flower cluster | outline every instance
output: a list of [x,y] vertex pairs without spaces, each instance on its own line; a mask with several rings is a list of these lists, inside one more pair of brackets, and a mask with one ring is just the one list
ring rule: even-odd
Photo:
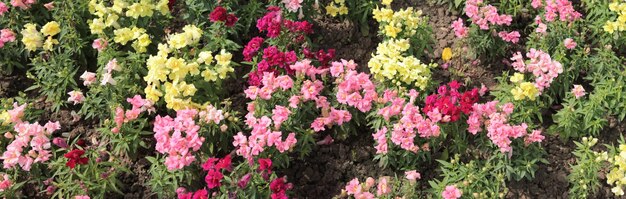
[[238,19],[235,15],[231,13],[227,13],[227,11],[224,7],[218,6],[209,14],[209,18],[211,22],[222,22],[228,27],[233,27],[238,20]]
[[516,83],[521,82],[519,86],[513,89],[512,92],[516,99],[517,100],[524,99],[524,96],[534,101],[534,96],[543,92],[544,89],[549,87],[552,82],[563,72],[563,68],[560,62],[551,59],[550,55],[542,51],[531,48],[529,52],[525,56],[530,59],[525,63],[521,52],[515,53],[511,59],[513,61],[512,65],[514,69],[522,73],[529,72],[533,74],[535,82],[533,84],[537,91],[535,91],[529,86],[529,82],[523,82],[523,76],[520,78],[512,76],[511,81]]
[[188,61],[183,58],[168,55],[174,50],[189,46],[198,44],[202,34],[202,30],[192,25],[188,25],[183,28],[183,33],[174,34],[170,36],[166,44],[159,44],[159,50],[157,55],[151,55],[146,62],[148,69],[148,73],[143,79],[148,83],[145,89],[146,97],[149,101],[157,102],[161,96],[166,101],[167,108],[177,110],[188,108],[197,108],[202,106],[190,100],[195,94],[197,89],[193,83],[187,83],[185,80],[189,75],[194,76],[201,75],[206,82],[214,82],[222,79],[226,79],[228,74],[235,70],[231,65],[232,54],[223,50],[218,54],[214,56],[212,51],[202,51],[198,53],[196,61]]
[[142,99],[140,95],[136,95],[132,98],[127,98],[127,102],[133,105],[131,109],[126,111],[121,107],[118,106],[115,111],[114,121],[116,125],[111,131],[114,133],[119,133],[123,124],[137,119],[142,112],[146,111],[151,112],[155,112],[155,108],[151,106],[154,104],[146,99]]
[[479,88],[474,88],[468,91],[461,93],[457,90],[460,88],[461,84],[455,80],[445,85],[440,86],[437,92],[426,97],[423,110],[429,117],[429,118],[435,122],[456,122],[460,117],[460,113],[469,114],[471,113],[473,104],[478,102],[479,92]]
[[257,64],[256,71],[250,73],[248,78],[248,84],[252,86],[260,86],[262,77],[267,72],[271,73],[275,73],[277,69],[282,69],[288,74],[293,74],[293,70],[289,69],[289,65],[295,63],[297,60],[296,52],[292,51],[282,52],[275,46],[269,46],[263,50],[262,60]]
[[451,28],[453,28],[456,37],[459,38],[464,38],[468,35],[469,31],[469,28],[464,25],[463,20],[464,19],[459,18],[458,19],[454,21],[451,25]]
[[613,12],[615,12],[619,15],[615,21],[607,21],[603,27],[604,31],[612,35],[615,31],[620,32],[621,32],[626,30],[626,18],[626,2],[613,2],[609,4],[609,10]]
[[[560,21],[567,22],[572,22],[581,18],[582,14],[576,11],[573,6],[572,2],[568,0],[532,0],[531,5],[533,8],[537,9],[544,6],[545,12],[543,17],[546,21],[551,22],[555,21],[558,16]],[[545,2],[545,7],[544,5]]]
[[232,169],[231,161],[231,157],[232,156],[228,155],[223,158],[219,159],[220,158],[213,158],[215,157],[208,158],[206,162],[202,164],[203,171],[207,171],[207,175],[205,177],[205,183],[206,181],[208,189],[219,188],[221,185],[221,180],[223,179],[223,175],[220,170],[224,170],[231,171]]
[[151,44],[151,40],[145,29],[134,26],[126,27],[121,27],[119,17],[129,17],[137,20],[140,17],[152,17],[155,11],[159,12],[163,15],[169,15],[168,0],[144,0],[130,4],[127,2],[119,0],[115,0],[110,7],[107,7],[109,4],[102,0],[91,0],[89,3],[89,11],[96,17],[88,23],[92,34],[97,34],[101,37],[100,39],[106,40],[105,30],[111,27],[116,29],[113,32],[114,36],[113,41],[118,44],[125,45],[130,41],[135,40],[131,46],[138,52],[146,52],[146,47]]
[[287,138],[283,139],[283,133],[280,131],[272,131],[271,125],[273,122],[276,129],[279,129],[281,123],[286,120],[291,112],[289,109],[277,105],[273,111],[274,115],[273,117],[274,121],[265,115],[258,119],[254,115],[254,104],[250,103],[247,110],[251,112],[246,115],[246,123],[251,129],[251,135],[247,137],[241,132],[234,136],[233,146],[237,147],[237,154],[244,157],[249,160],[252,160],[253,156],[259,155],[267,147],[273,146],[281,153],[293,148],[297,142],[294,132],[288,134]]
[[368,62],[368,66],[375,79],[383,82],[387,82],[393,85],[412,84],[420,89],[424,89],[430,81],[431,75],[431,69],[437,66],[434,64],[426,65],[412,55],[404,55],[410,49],[410,41],[407,39],[389,39],[391,40],[386,40],[379,44],[373,56]]
[[[413,152],[418,152],[421,148],[415,144],[415,138],[418,136],[422,138],[438,137],[440,134],[440,127],[436,124],[439,122],[423,116],[420,111],[420,107],[414,105],[416,99],[418,95],[418,91],[412,90],[406,95],[410,98],[407,103],[404,97],[398,96],[396,91],[386,90],[383,96],[378,102],[386,106],[384,106],[378,110],[377,114],[381,116],[387,121],[392,121],[393,127],[391,131],[391,142],[401,147],[402,149]],[[378,154],[386,154],[388,149],[387,138],[387,127],[384,127],[372,135],[377,142],[376,149]],[[428,150],[425,144],[423,150]]]
[[[392,177],[386,176],[382,176],[377,180],[371,177],[366,178],[365,182],[359,182],[358,178],[355,178],[348,182],[345,187],[342,191],[342,195],[345,194],[352,197],[359,199],[389,198],[393,198],[394,194],[396,196],[400,194],[393,191],[401,190],[400,187],[394,187],[397,186],[403,186],[397,181],[401,180]],[[404,178],[409,182],[408,185],[413,185],[422,176],[416,170],[412,170],[405,172]]]
[[51,146],[50,137],[53,132],[58,130],[61,128],[59,122],[48,122],[43,126],[38,123],[31,123],[21,120],[25,110],[26,104],[20,106],[16,103],[13,103],[14,108],[7,111],[7,115],[3,117],[4,122],[9,121],[14,124],[13,129],[16,133],[6,132],[4,136],[12,140],[0,158],[3,160],[3,167],[6,169],[14,168],[18,164],[24,171],[30,171],[32,164],[42,162],[49,160],[52,155],[50,150]]
[[277,178],[273,180],[270,184],[270,189],[272,193],[271,195],[271,199],[286,199],[288,198],[286,192],[287,190],[291,190],[294,186],[290,183],[286,183],[286,178],[284,177],[280,177],[282,178]]
[[83,165],[88,164],[88,158],[84,157],[82,157],[85,153],[85,151],[83,150],[78,149],[74,149],[70,151],[63,156],[69,160],[66,162],[66,166],[67,166],[72,169],[74,169],[77,164]]
[[325,8],[327,14],[333,17],[335,17],[339,15],[347,15],[348,13],[348,9],[346,5],[345,0],[334,0],[330,2]]
[[391,8],[387,7],[388,8],[378,8],[373,10],[374,19],[379,23],[379,27],[385,36],[392,38],[409,38],[413,36],[417,33],[418,28],[425,25],[427,21],[423,18],[421,10],[415,10],[411,7],[394,12]]
[[333,77],[339,77],[340,82],[337,86],[337,90],[336,94],[337,100],[340,104],[346,104],[356,108],[362,112],[367,112],[371,109],[372,101],[376,100],[378,97],[374,83],[370,79],[370,74],[356,72],[356,64],[352,61],[341,60],[343,62],[333,62],[331,67],[330,72]]
[[177,196],[178,199],[201,199],[208,198],[208,191],[205,189],[201,189],[197,190],[194,192],[187,192],[187,190],[185,188],[181,187],[176,190]]
[[[270,6],[267,13],[261,18],[257,20],[257,24],[256,26],[260,32],[266,32],[266,36],[270,38],[275,38],[282,34],[283,30],[287,30],[290,34],[297,35],[296,38],[312,33],[312,24],[306,21],[294,21],[286,19],[282,16],[282,12],[280,8],[275,6]],[[298,40],[302,41],[301,39]]]
[[[27,10],[27,9],[31,8],[31,5],[36,3],[38,1],[34,0],[11,0],[10,2],[12,6],[17,7],[18,7],[23,10]],[[6,8],[6,5],[5,6]]]
[[285,9],[286,7],[288,11],[293,12],[297,12],[302,6],[303,0],[282,0],[282,3],[285,4]]
[[508,123],[508,119],[514,109],[514,105],[511,103],[507,103],[498,107],[498,101],[492,101],[482,104],[477,103],[473,105],[473,110],[467,121],[468,125],[469,125],[468,130],[471,134],[475,135],[482,130],[481,127],[484,124],[487,130],[487,135],[494,144],[499,147],[502,152],[508,152],[512,151],[511,145],[512,139],[524,137],[525,144],[529,144],[535,142],[541,142],[544,138],[544,137],[539,130],[533,130],[532,133],[527,133],[527,124],[523,123],[520,125],[512,125]]
[[165,164],[169,170],[173,170],[180,169],[192,163],[196,159],[192,152],[199,150],[205,139],[198,134],[200,127],[196,124],[194,119],[197,115],[197,111],[193,109],[187,109],[183,110],[178,110],[176,119],[169,116],[162,117],[158,115],[155,119],[153,131],[155,132],[154,136],[157,142],[155,148],[159,153],[166,154]]
[[[42,27],[40,31],[38,31],[35,24],[30,23],[26,24],[21,32],[22,36],[22,42],[25,46],[26,49],[30,51],[34,51],[41,47],[45,50],[50,51],[54,45],[59,43],[57,39],[53,39],[53,36],[57,35],[60,31],[60,26],[56,21],[51,21],[46,24]],[[44,36],[47,36],[47,38],[44,42]],[[7,40],[9,36],[7,32]]]
[[620,196],[624,195],[623,187],[626,186],[626,144],[620,144],[618,149],[614,157],[608,159],[611,164],[611,169],[607,175],[607,183],[613,187],[611,190],[615,195]]
[[[118,72],[122,70],[116,59],[114,58],[107,63],[104,68],[104,72],[102,74],[101,81],[100,85],[104,86],[108,84],[112,85],[116,85],[117,84],[116,80],[112,77],[113,71],[118,71]],[[92,78],[88,72],[86,76],[84,84],[88,82],[90,82],[91,78]]]
[[[498,9],[490,4],[484,5],[483,0],[469,0],[465,2],[465,7],[464,9],[466,14],[471,20],[472,24],[476,25],[482,30],[489,30],[491,25],[506,26],[510,26],[512,21],[512,16],[504,14],[498,14]],[[513,31],[509,32],[505,31],[501,31],[497,34],[505,41],[513,43],[518,43],[521,34],[517,31]],[[468,29],[463,25],[462,21],[459,17],[451,26],[454,30],[457,37],[462,38],[467,36]]]
[[1,30],[0,31],[0,48],[3,48],[6,43],[15,41],[16,40],[15,33],[9,29],[3,29]]

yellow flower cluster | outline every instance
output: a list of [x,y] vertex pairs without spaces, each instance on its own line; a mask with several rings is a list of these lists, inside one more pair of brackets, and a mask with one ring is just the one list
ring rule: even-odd
[[163,15],[169,14],[168,0],[140,0],[140,2],[130,3],[123,0],[113,0],[113,3],[110,7],[104,6],[108,4],[103,1],[105,0],[91,0],[89,3],[89,11],[98,18],[96,18],[91,21],[89,26],[92,34],[104,34],[105,29],[111,27],[115,28],[114,33],[115,37],[113,41],[122,45],[126,45],[129,41],[134,40],[132,47],[138,52],[145,52],[147,46],[151,43],[150,36],[147,34],[145,29],[133,26],[129,28],[121,28],[118,22],[121,16],[130,17],[136,19],[140,17],[151,17],[156,10]]
[[345,0],[335,0],[331,2],[325,7],[327,14],[333,17],[335,17],[339,15],[344,15],[348,14],[348,9],[345,4]]
[[[54,45],[60,42],[52,37],[59,34],[61,30],[59,24],[55,21],[51,21],[46,24],[42,27],[41,31],[37,31],[36,25],[31,23],[26,24],[21,32],[22,36],[22,41],[26,49],[30,51],[34,51],[41,46],[44,50],[51,51]],[[43,39],[45,35],[48,38],[44,41]]]
[[620,2],[622,3],[614,2],[610,4],[609,5],[609,10],[618,13],[618,18],[614,21],[607,21],[603,28],[605,29],[603,30],[609,33],[612,34],[616,31],[621,32],[626,30],[626,2]]
[[434,64],[426,65],[412,55],[406,56],[403,54],[411,47],[408,39],[391,39],[384,41],[378,45],[375,53],[368,63],[370,71],[378,81],[388,81],[399,86],[403,84],[412,84],[421,89],[425,88],[431,77],[431,73],[430,69],[437,66]]
[[181,57],[170,56],[171,51],[175,49],[179,49],[199,42],[202,32],[201,30],[194,26],[186,26],[183,33],[170,35],[167,44],[163,43],[158,45],[159,50],[157,56],[150,56],[147,61],[148,74],[144,78],[148,85],[145,89],[146,98],[154,102],[158,101],[162,96],[166,104],[167,108],[177,110],[188,108],[199,108],[203,106],[194,102],[191,99],[195,94],[197,90],[194,84],[185,82],[193,77],[198,75],[208,82],[213,82],[218,80],[227,78],[228,73],[234,72],[234,68],[231,65],[232,54],[223,50],[214,56],[212,52],[208,51],[203,51],[198,54],[196,60],[189,61]]
[[533,83],[527,82],[524,81],[524,75],[520,73],[514,73],[514,74],[510,79],[510,81],[517,84],[516,87],[511,90],[512,95],[513,93],[514,100],[523,100],[527,98],[530,100],[535,100],[539,93],[538,89],[536,87]]
[[391,8],[377,8],[373,10],[374,19],[379,23],[379,28],[387,37],[395,38],[402,33],[406,37],[410,37],[416,34],[416,30],[426,22],[422,17],[422,11],[420,10],[416,11],[411,7],[405,9],[394,12]]
[[623,196],[624,192],[623,188],[626,184],[626,144],[620,144],[618,150],[613,158],[609,158],[608,160],[612,165],[613,168],[611,170],[607,175],[607,184],[614,186],[611,190],[615,195],[619,196]]

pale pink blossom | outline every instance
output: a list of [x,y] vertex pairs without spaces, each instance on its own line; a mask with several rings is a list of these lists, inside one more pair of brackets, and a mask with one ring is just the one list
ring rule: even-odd
[[97,81],[96,74],[91,72],[85,71],[80,77],[83,81],[83,85],[88,86],[92,84],[96,81]]
[[104,73],[102,76],[101,85],[105,86],[107,84],[116,85],[116,80],[112,77],[111,73]]
[[377,195],[380,196],[386,195],[390,193],[391,193],[391,188],[389,184],[389,177],[381,177],[380,179],[379,177],[377,188]]
[[301,8],[301,2],[302,4],[303,0],[282,0],[282,4],[283,3],[285,4],[285,8],[291,12],[295,12],[299,9]]
[[574,87],[571,92],[573,93],[576,99],[577,99],[584,96],[585,95],[586,95],[585,89],[580,85],[574,85]]
[[83,93],[80,91],[70,91],[72,92],[68,92],[68,94],[70,97],[68,98],[68,102],[72,102],[74,105],[82,103],[85,99]]
[[577,44],[573,39],[569,38],[568,38],[564,40],[564,46],[568,49],[574,49],[577,45]]
[[121,68],[118,63],[116,59],[115,58],[111,60],[106,64],[105,68],[106,72],[107,73],[111,74],[113,70],[117,71],[121,71]]
[[442,197],[445,199],[457,199],[461,197],[462,193],[455,185],[448,185],[450,186],[446,186],[445,190],[442,193]]
[[362,188],[360,184],[358,179],[356,178],[352,179],[354,180],[349,181],[345,188],[347,193],[350,195],[358,194],[362,192]]
[[50,2],[45,4],[44,3],[44,7],[48,10],[50,11],[51,10],[55,8],[54,3],[55,2]]
[[92,48],[96,49],[100,52],[105,49],[108,45],[108,43],[106,39],[98,38],[99,39],[95,39],[92,44]]
[[15,123],[19,123],[21,122],[21,118],[23,117],[25,109],[27,104],[19,105],[18,106],[17,102],[14,102],[13,107],[13,109],[7,111],[7,112],[9,115],[10,122]]
[[411,171],[406,171],[405,174],[406,179],[408,179],[410,181],[415,181],[419,179],[421,179],[421,174],[419,173],[415,170],[409,170]]

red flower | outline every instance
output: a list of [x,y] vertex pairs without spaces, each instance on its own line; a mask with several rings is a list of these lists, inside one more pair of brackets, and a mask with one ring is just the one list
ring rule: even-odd
[[210,13],[209,18],[211,22],[213,22],[222,21],[222,22],[226,21],[227,17],[227,10],[224,8],[220,6],[218,6]]
[[272,191],[271,198],[274,199],[287,199],[286,191],[291,189],[292,187],[291,183],[287,184],[286,185],[285,180],[283,176],[282,178],[278,178],[273,180],[270,184],[270,190]]
[[85,151],[76,149],[73,150],[65,154],[64,157],[68,158],[69,159],[65,166],[67,166],[73,169],[74,167],[75,169],[76,164],[87,164],[88,162],[88,158],[82,157],[80,157],[84,155]]
[[193,195],[192,199],[208,199],[208,191],[205,189],[199,189],[201,190],[197,190]]
[[221,172],[212,169],[211,171],[210,169],[205,177],[205,182],[207,183],[207,187],[210,189],[221,186],[221,181],[223,178],[223,176]]
[[202,164],[202,166],[203,170],[207,171],[213,169],[214,169],[215,165],[215,163],[220,159],[212,157],[210,158],[208,158],[206,162]]
[[233,14],[228,14],[226,17],[225,24],[226,26],[231,27],[235,25],[235,24],[238,20],[238,18]]
[[267,170],[270,174],[271,172],[272,163],[271,159],[267,158],[262,158],[258,160],[259,166],[260,164],[259,169],[260,171]]
[[216,165],[216,170],[224,169],[230,171],[232,170],[231,165],[231,156],[230,154],[221,159],[219,161]]

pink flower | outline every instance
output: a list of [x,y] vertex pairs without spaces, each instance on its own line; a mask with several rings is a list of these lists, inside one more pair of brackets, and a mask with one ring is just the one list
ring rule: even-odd
[[90,197],[86,195],[78,195],[80,196],[75,196],[75,199],[90,199]]
[[574,49],[577,45],[577,44],[573,39],[569,38],[568,38],[564,40],[564,46],[568,49]]
[[20,123],[22,118],[24,114],[24,110],[25,110],[27,104],[25,104],[18,106],[17,102],[14,102],[13,107],[13,109],[7,111],[10,117],[10,122],[15,123]]
[[3,16],[5,12],[6,13],[8,11],[8,7],[4,2],[0,2],[0,16]]
[[317,80],[316,80],[313,82],[309,81],[311,80],[305,80],[303,84],[301,90],[302,98],[305,100],[312,100],[316,99],[320,92],[323,88],[323,84],[321,81]]
[[111,60],[106,64],[105,68],[106,72],[110,74],[113,70],[117,71],[121,71],[121,69],[119,65],[118,64],[117,60],[115,58]]
[[98,38],[93,41],[92,46],[93,48],[98,50],[100,52],[105,49],[108,45],[108,43],[106,39]]
[[303,0],[282,0],[282,4],[283,3],[285,4],[285,8],[291,12],[296,12],[301,6],[301,2],[302,4]]
[[72,91],[67,94],[71,96],[68,98],[68,102],[73,102],[74,105],[82,103],[84,100],[85,99],[83,93],[80,91]]
[[497,34],[505,41],[510,42],[515,44],[516,43],[519,41],[520,35],[518,31],[506,32],[507,31],[502,31]]
[[379,180],[377,187],[377,195],[380,196],[386,195],[390,193],[391,193],[391,188],[389,184],[388,183],[388,177],[381,177]]
[[93,84],[96,80],[97,82],[96,75],[96,74],[91,72],[85,71],[80,77],[83,81],[83,85],[87,86]]
[[547,25],[543,23],[539,23],[537,28],[536,28],[535,32],[543,34],[545,34],[547,30]]
[[421,174],[419,173],[415,170],[409,170],[411,171],[406,171],[405,173],[405,177],[410,181],[416,181],[417,179],[421,179]]
[[585,95],[586,95],[585,89],[580,85],[574,85],[574,89],[573,87],[572,92],[573,93],[576,99],[577,99]]
[[7,174],[3,174],[3,179],[0,183],[0,192],[2,192],[10,188],[12,184],[12,182]]
[[9,29],[3,29],[1,30],[0,31],[0,42],[4,43],[8,42],[12,42],[15,41],[16,37],[15,38],[15,33]]
[[273,116],[272,117],[273,122],[274,120],[275,128],[278,129],[279,129],[282,123],[287,120],[291,112],[288,108],[282,106],[278,106],[278,104],[272,111]]
[[462,193],[455,185],[448,185],[450,186],[446,186],[445,190],[442,193],[442,197],[445,199],[457,199],[461,197]]
[[55,2],[52,2],[44,4],[44,7],[48,10],[50,11],[51,10],[55,8],[54,3]]
[[457,19],[457,20],[453,22],[451,26],[453,29],[457,38],[465,38],[468,34],[469,30],[468,28],[464,26],[463,20],[460,18]]
[[29,9],[31,5],[32,4],[36,3],[36,0],[25,0],[27,1],[21,0],[11,0],[10,2],[12,6],[16,7],[20,7],[20,9],[25,10]]
[[102,76],[101,85],[105,86],[107,84],[116,85],[116,80],[112,77],[111,73],[104,73]]
[[541,142],[545,137],[542,135],[540,134],[543,133],[539,130],[533,130],[531,134],[528,134],[524,141],[525,141],[525,144],[528,145],[535,142]]
[[289,105],[290,107],[295,109],[296,107],[297,109],[300,102],[300,96],[295,95],[291,97],[290,97],[289,101]]
[[332,62],[330,69],[330,72],[333,77],[337,77],[342,73],[344,72],[344,67],[342,63],[340,62]]
[[348,183],[345,188],[348,194],[348,195],[352,195],[361,193],[362,192],[362,188],[357,178],[355,178],[349,182]]
[[59,137],[55,137],[57,138],[54,138],[52,142],[53,142],[53,144],[61,148],[67,148],[69,147],[66,141],[65,140],[65,139]]

